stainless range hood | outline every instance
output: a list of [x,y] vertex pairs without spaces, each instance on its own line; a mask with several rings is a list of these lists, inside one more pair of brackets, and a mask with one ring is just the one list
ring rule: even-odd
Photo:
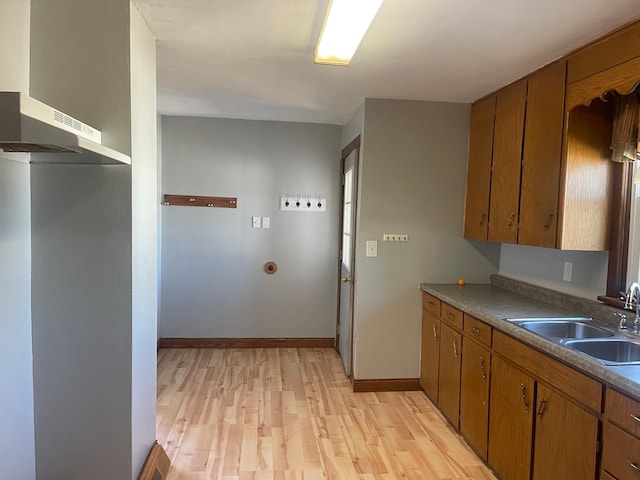
[[101,144],[101,132],[21,92],[0,92],[0,150],[9,153],[30,153],[30,163],[91,164],[131,164],[130,157]]

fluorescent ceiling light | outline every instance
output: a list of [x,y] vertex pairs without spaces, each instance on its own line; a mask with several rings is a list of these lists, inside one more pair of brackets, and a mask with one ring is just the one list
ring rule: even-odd
[[335,65],[348,66],[360,43],[381,5],[384,0],[331,0],[316,49],[314,59],[314,63]]

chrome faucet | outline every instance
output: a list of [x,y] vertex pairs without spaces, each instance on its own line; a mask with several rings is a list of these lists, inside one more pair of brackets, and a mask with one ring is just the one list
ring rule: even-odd
[[[633,310],[634,308],[633,301],[635,292],[635,300],[636,302],[635,307],[636,313],[635,318],[633,324],[634,328],[633,331],[636,335],[640,335],[640,286],[637,282],[633,282],[629,288],[626,296],[624,308],[628,310]],[[620,328],[625,329],[627,328],[626,321],[622,315],[621,317]]]

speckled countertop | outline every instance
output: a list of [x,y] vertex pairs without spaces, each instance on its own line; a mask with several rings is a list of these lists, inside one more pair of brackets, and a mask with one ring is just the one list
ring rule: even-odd
[[547,353],[551,356],[562,361],[616,389],[640,400],[640,365],[622,366],[606,366],[591,357],[539,336],[505,320],[507,318],[563,316],[590,316],[597,320],[611,322],[613,310],[609,311],[609,307],[602,307],[600,303],[574,297],[499,276],[492,276],[492,284],[468,284],[462,287],[457,285],[424,283],[420,285],[421,290],[435,296],[445,302],[488,323],[495,328]]

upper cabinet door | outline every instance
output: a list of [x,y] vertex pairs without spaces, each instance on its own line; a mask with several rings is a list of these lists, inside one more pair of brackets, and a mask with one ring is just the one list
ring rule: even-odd
[[516,243],[517,239],[520,187],[520,181],[522,146],[526,105],[527,79],[523,79],[501,90],[497,94],[493,155],[493,168],[491,180],[491,186],[489,240],[504,243]]
[[488,240],[489,206],[493,144],[496,96],[492,95],[474,103],[471,110],[467,178],[466,200],[464,226],[464,237],[469,239]]
[[566,71],[566,62],[558,62],[532,75],[528,81],[525,136],[524,140],[518,240],[519,244],[551,248],[556,246],[556,234],[558,199],[558,193],[560,178]]

